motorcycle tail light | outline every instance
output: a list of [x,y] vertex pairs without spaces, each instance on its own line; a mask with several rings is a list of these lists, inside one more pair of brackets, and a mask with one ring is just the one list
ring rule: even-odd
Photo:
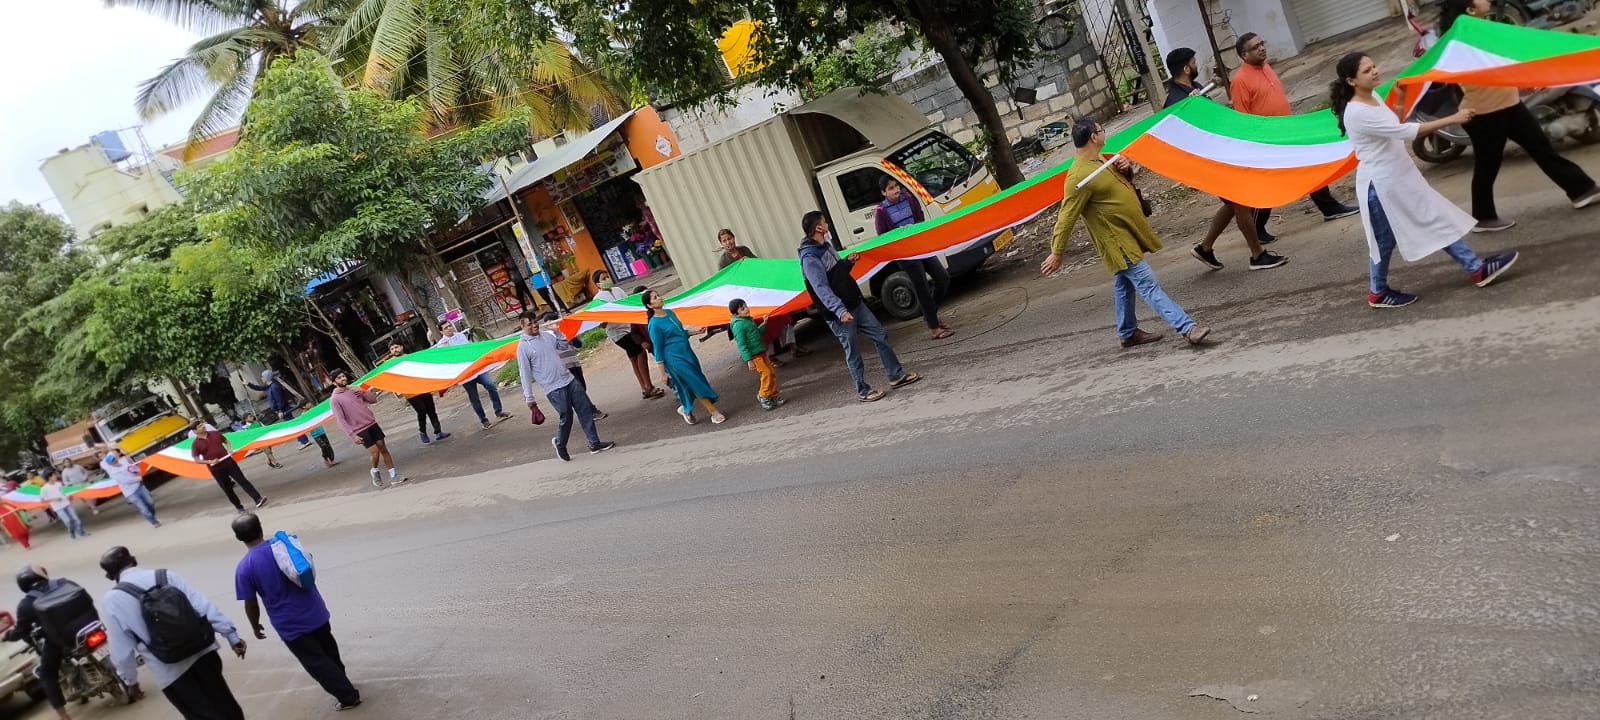
[[104,630],[96,630],[85,636],[85,644],[90,650],[95,649],[106,643],[107,639],[107,635]]

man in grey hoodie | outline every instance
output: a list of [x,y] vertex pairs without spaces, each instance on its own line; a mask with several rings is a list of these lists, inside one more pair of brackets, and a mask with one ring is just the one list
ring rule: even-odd
[[556,435],[551,440],[559,459],[570,461],[567,445],[571,430],[573,415],[576,415],[589,444],[590,453],[595,454],[615,447],[615,442],[601,442],[595,426],[596,411],[582,383],[577,382],[561,357],[558,341],[550,334],[540,331],[540,312],[529,310],[519,316],[522,330],[516,352],[516,359],[525,401],[531,412],[537,407],[532,388],[535,382],[544,389],[557,419]]

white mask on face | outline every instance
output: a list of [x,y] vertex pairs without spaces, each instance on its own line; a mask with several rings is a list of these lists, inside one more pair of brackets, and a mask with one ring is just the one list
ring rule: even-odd
[[833,243],[834,237],[831,231],[829,231],[824,234],[823,242],[829,244]]

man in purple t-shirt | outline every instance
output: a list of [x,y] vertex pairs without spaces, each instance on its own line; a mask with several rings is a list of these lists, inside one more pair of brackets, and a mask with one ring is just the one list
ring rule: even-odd
[[266,541],[259,517],[246,512],[232,522],[233,534],[249,548],[236,569],[236,595],[245,605],[246,615],[257,639],[267,639],[260,619],[262,602],[266,607],[268,617],[287,647],[307,671],[337,701],[336,710],[345,710],[361,705],[360,694],[349,680],[331,629],[330,614],[320,593],[314,585],[303,588],[296,585],[281,571],[273,555],[271,544]]

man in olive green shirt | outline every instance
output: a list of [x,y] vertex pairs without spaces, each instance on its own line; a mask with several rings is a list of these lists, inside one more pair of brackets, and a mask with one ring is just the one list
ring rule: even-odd
[[1093,117],[1083,117],[1073,126],[1072,137],[1078,152],[1066,175],[1064,194],[1052,238],[1051,253],[1041,264],[1042,274],[1049,275],[1059,272],[1071,232],[1081,216],[1097,254],[1113,277],[1117,329],[1121,346],[1127,348],[1160,340],[1163,335],[1138,329],[1132,298],[1136,293],[1191,344],[1199,344],[1209,335],[1210,329],[1193,321],[1163,290],[1143,255],[1161,250],[1162,244],[1145,218],[1131,180],[1132,166],[1126,159],[1118,158],[1111,172],[1101,172],[1080,189],[1078,185],[1103,164],[1104,131]]

